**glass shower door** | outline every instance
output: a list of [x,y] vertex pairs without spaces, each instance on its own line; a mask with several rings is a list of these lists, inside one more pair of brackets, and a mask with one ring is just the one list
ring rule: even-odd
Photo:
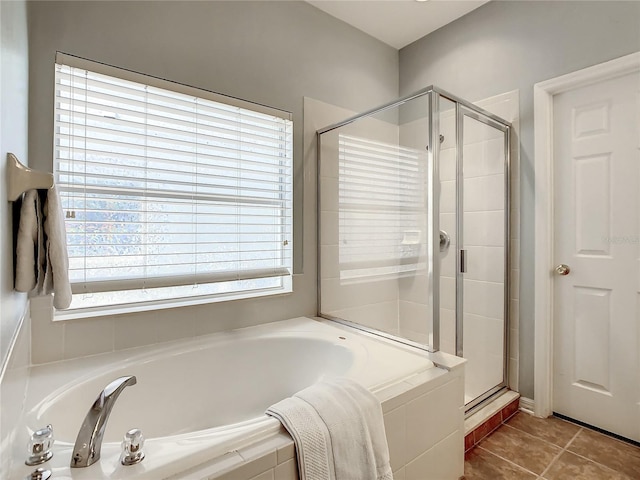
[[464,356],[468,361],[465,374],[465,402],[468,410],[506,385],[507,339],[508,284],[509,272],[507,251],[509,234],[508,229],[508,131],[506,127],[477,112],[460,106],[458,117],[458,148],[460,156],[458,167],[458,224],[459,244],[457,288],[457,312],[459,325],[457,343],[458,354]]
[[340,321],[430,349],[437,349],[438,336],[433,334],[433,312],[439,299],[433,299],[432,276],[433,266],[431,236],[432,229],[430,187],[432,180],[429,140],[430,131],[429,92],[424,93],[321,131],[319,135],[319,247],[321,260],[319,264],[319,309],[322,316]]

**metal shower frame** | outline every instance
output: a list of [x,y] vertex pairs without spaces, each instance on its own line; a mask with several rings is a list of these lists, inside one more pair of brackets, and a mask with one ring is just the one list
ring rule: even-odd
[[439,179],[440,133],[440,100],[443,98],[454,103],[456,123],[456,184],[457,198],[456,219],[457,223],[456,282],[456,355],[463,356],[463,298],[464,292],[461,259],[461,249],[464,230],[463,225],[464,218],[462,201],[464,184],[463,173],[461,167],[463,160],[463,120],[466,116],[504,132],[505,217],[504,228],[504,304],[503,308],[504,328],[503,337],[504,343],[503,376],[502,382],[465,405],[468,416],[483,405],[485,401],[507,386],[508,376],[510,308],[510,211],[511,207],[510,194],[510,168],[512,124],[503,119],[457,96],[431,85],[416,92],[317,131],[316,135],[317,149],[317,203],[319,211],[320,199],[320,169],[321,155],[320,143],[321,135],[359,120],[402,105],[412,100],[428,95],[428,120],[429,124],[427,161],[430,172],[428,183],[429,199],[428,214],[434,221],[428,223],[427,232],[430,250],[428,261],[431,288],[429,292],[429,300],[432,307],[432,345],[429,346],[343,319],[321,313],[321,269],[319,241],[321,232],[320,215],[317,215],[317,286],[318,316],[332,320],[343,324],[424,350],[434,352],[440,350],[440,282],[433,279],[440,279],[440,256],[439,252],[440,234],[439,215],[440,183]]

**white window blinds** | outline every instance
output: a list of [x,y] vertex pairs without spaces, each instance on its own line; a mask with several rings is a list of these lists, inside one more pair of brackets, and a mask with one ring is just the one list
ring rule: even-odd
[[220,284],[206,293],[212,294],[289,285],[292,271],[292,161],[293,127],[290,114],[222,96],[98,64],[95,69],[75,67],[67,55],[57,55],[55,87],[55,171],[66,220],[71,283],[74,293],[95,293],[187,285]]
[[339,251],[340,273],[342,279],[355,279],[363,277],[396,275],[423,267],[426,248],[426,189],[427,183],[426,154],[411,148],[343,134],[339,134],[338,143],[339,157]]

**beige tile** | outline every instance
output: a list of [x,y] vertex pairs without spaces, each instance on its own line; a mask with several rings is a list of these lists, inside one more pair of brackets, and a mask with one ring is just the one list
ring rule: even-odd
[[25,317],[14,340],[13,348],[7,359],[5,369],[0,382],[0,397],[2,401],[2,408],[0,408],[0,444],[2,448],[2,455],[0,455],[0,472],[8,471],[8,464],[12,459],[23,458],[25,447],[27,443],[26,430],[22,415],[29,381],[30,360],[29,356],[30,338],[30,331],[29,318]]
[[175,480],[196,479],[219,480],[233,480],[237,477],[233,477],[235,470],[238,466],[242,465],[243,461],[242,457],[236,452],[228,452],[209,462],[205,466],[199,465],[189,470],[175,474],[165,478],[165,480]]
[[152,318],[137,318],[124,317],[124,318],[114,318],[114,349],[118,350],[157,343],[157,328]]
[[576,425],[554,417],[544,418],[538,418],[523,412],[519,412],[508,421],[507,425],[530,434],[536,437],[558,446],[564,448],[580,429],[580,427]]
[[261,475],[268,471],[272,473],[275,466],[276,453],[275,451],[270,454],[257,458],[254,460],[246,460],[247,456],[243,456],[240,452],[240,458],[246,459],[243,463],[216,478],[220,480],[228,480],[253,479],[253,477]]
[[88,319],[66,322],[64,330],[64,358],[67,359],[102,353],[112,351],[114,347],[114,321],[110,318],[98,318],[96,319]]
[[404,467],[394,472],[393,473],[394,480],[406,480],[405,469]]
[[446,438],[436,444],[435,446],[406,465],[405,469],[406,480],[443,479],[458,479],[464,472],[464,450],[462,432],[458,431],[453,433]]
[[298,475],[297,464],[296,459],[291,459],[278,465],[275,469],[275,480],[298,480]]
[[491,435],[483,440],[480,445],[485,449],[526,469],[539,475],[543,472],[553,459],[561,450],[560,448],[544,441],[520,430],[518,430],[507,425],[504,425],[499,428]]
[[251,478],[250,480],[274,480],[274,474],[273,469],[271,469]]
[[[463,430],[463,417],[457,409],[451,408],[451,403],[457,400],[459,377],[442,386],[406,404],[406,457],[408,462],[432,447],[438,441],[446,437],[457,429]],[[434,417],[424,414],[427,412],[440,412]]]
[[195,334],[195,326],[199,319],[198,313],[201,312],[200,306],[194,306],[180,311],[177,309],[169,309],[154,317],[154,327],[158,342],[164,342],[193,337]]
[[[39,364],[61,360],[64,358],[64,336],[65,322],[59,321],[53,323],[53,312],[50,302],[42,305],[42,298],[49,299],[49,296],[31,299],[31,314],[32,348],[31,355],[33,364]],[[35,300],[41,300],[37,304]]]
[[406,439],[406,422],[405,407],[403,406],[384,414],[384,421],[385,431],[388,443],[391,465],[393,470],[398,469],[406,464],[408,460],[407,456]]
[[636,447],[608,436],[586,429],[582,428],[576,437],[567,448],[570,451],[594,461],[619,472],[623,473],[631,478],[636,479],[640,478],[640,447]]
[[489,452],[477,446],[467,454],[465,465],[464,480],[536,480],[536,475],[508,462]]
[[578,479],[583,480],[630,480],[630,477],[614,471],[585,458],[581,457],[570,452],[565,451],[552,465],[543,477],[546,480],[574,480]]
[[[295,445],[292,440],[290,443],[284,446],[277,449],[277,463],[280,464],[292,459],[295,461],[296,452],[295,451]],[[288,435],[288,433],[285,434]]]
[[242,467],[252,472],[252,475],[277,467],[277,448],[270,448],[269,444],[266,442],[263,444],[259,444],[246,447],[237,451],[247,463]]

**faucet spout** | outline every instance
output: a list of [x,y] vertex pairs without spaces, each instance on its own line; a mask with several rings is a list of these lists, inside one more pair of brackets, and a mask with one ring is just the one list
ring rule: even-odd
[[86,415],[77,437],[73,451],[70,466],[74,468],[88,467],[99,460],[100,456],[102,443],[107,421],[115,402],[122,391],[128,386],[134,385],[138,382],[135,376],[124,376],[118,378],[107,385],[104,389],[98,396]]

